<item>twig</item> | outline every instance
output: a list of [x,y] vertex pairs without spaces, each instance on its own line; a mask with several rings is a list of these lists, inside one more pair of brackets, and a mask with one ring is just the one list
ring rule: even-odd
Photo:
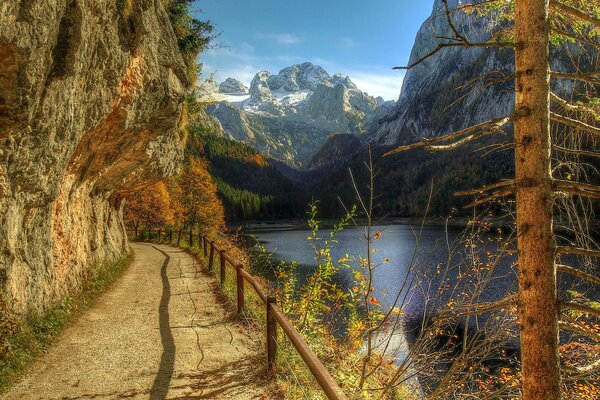
[[596,317],[600,317],[600,309],[596,309],[591,307],[576,303],[568,302],[560,302],[560,305],[561,309],[570,309],[580,311],[586,314],[590,314],[596,316]]
[[596,250],[592,250],[581,248],[569,246],[557,246],[556,251],[556,253],[561,254],[571,254],[592,257],[600,257],[600,251]]
[[558,272],[566,273],[591,282],[600,285],[600,277],[595,276],[574,268],[560,263],[557,267]]
[[564,4],[556,0],[550,0],[550,5],[551,7],[576,17],[577,18],[587,22],[597,28],[600,28],[600,20],[588,14],[577,9]]
[[580,121],[563,116],[553,112],[551,112],[550,115],[551,120],[582,130],[595,135],[600,135],[600,128],[590,125]]

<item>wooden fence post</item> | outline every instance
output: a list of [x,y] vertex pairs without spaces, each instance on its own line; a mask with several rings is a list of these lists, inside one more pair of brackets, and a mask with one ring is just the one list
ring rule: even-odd
[[207,246],[208,248],[207,242],[207,238],[205,237],[203,237],[204,256],[206,259],[207,255]]
[[208,267],[209,271],[212,271],[213,266],[214,254],[215,246],[213,241],[210,241],[210,250],[209,263]]
[[221,250],[220,253],[220,281],[221,285],[224,285],[225,281],[225,270],[226,266],[225,263],[225,259],[224,250]]
[[272,305],[276,303],[276,300],[274,296],[267,296],[266,307],[266,319],[267,327],[266,331],[267,335],[267,361],[268,371],[271,371],[273,368],[275,363],[277,351],[277,324],[273,315],[272,310]]
[[243,267],[241,264],[236,267],[237,293],[237,308],[238,314],[241,314],[243,310],[244,306],[244,279],[242,273]]

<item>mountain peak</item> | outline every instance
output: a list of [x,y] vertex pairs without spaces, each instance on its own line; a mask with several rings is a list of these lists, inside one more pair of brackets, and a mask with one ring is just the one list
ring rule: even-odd
[[238,80],[233,78],[228,78],[220,84],[218,89],[219,93],[225,94],[229,94],[248,93],[248,87]]

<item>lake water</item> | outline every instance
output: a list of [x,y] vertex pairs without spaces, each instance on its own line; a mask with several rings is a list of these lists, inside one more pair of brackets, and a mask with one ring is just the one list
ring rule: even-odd
[[[409,292],[409,287],[406,283],[407,277],[413,278],[412,271],[418,271],[404,307],[406,312],[418,312],[422,310],[427,290],[422,290],[425,284],[429,287],[445,287],[448,297],[453,287],[459,280],[465,284],[479,278],[468,275],[472,267],[470,245],[466,249],[464,243],[460,242],[461,232],[456,230],[447,232],[441,227],[425,227],[419,235],[419,227],[412,228],[407,225],[375,226],[373,231],[381,231],[381,236],[372,246],[377,249],[372,255],[374,265],[379,265],[375,270],[375,294],[384,307],[389,307],[400,291]],[[305,276],[314,271],[315,265],[314,252],[306,238],[312,234],[306,230],[294,230],[292,231],[262,232],[253,234],[278,259],[298,262],[300,274]],[[511,257],[506,257],[495,269],[485,292],[480,299],[486,301],[499,299],[516,286]],[[359,256],[366,257],[366,242],[359,231],[353,228],[349,228],[337,235],[338,243],[333,246],[332,253],[334,261],[347,255],[356,261]],[[497,245],[493,236],[487,235],[477,242],[476,251],[487,251],[494,255],[497,251]],[[347,269],[341,269],[338,278],[340,284],[346,289],[353,286],[352,272]],[[448,263],[448,242],[452,256]],[[320,236],[329,234],[330,230],[323,230]],[[484,256],[482,261],[484,266],[488,258]],[[357,268],[358,263],[353,261],[353,268]],[[451,268],[445,273],[447,264]]]

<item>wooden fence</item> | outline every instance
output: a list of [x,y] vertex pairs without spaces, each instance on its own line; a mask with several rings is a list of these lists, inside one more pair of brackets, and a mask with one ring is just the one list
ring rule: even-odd
[[267,366],[270,371],[275,363],[277,351],[277,326],[281,328],[303,360],[328,398],[332,400],[347,400],[347,397],[319,359],[312,351],[306,341],[284,314],[280,307],[276,303],[275,298],[269,294],[251,274],[245,270],[241,264],[237,263],[223,250],[218,248],[215,243],[204,236],[198,235],[205,259],[208,258],[208,269],[212,272],[218,254],[219,266],[220,285],[224,285],[226,279],[227,263],[235,270],[236,277],[237,309],[238,313],[242,313],[245,303],[245,282],[249,283],[266,307],[266,328]]

